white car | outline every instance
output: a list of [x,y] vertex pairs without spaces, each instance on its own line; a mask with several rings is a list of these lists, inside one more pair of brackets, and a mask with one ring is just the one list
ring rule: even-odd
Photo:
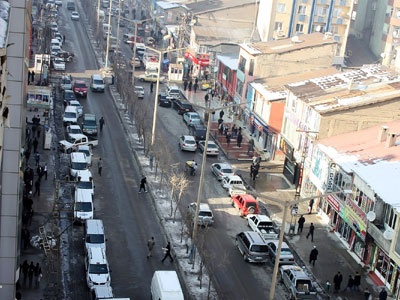
[[53,64],[54,70],[59,71],[65,71],[65,63],[63,59],[61,58],[56,57],[55,59],[54,57]]
[[[141,81],[152,82],[157,82],[158,76],[158,74],[156,73],[146,73],[148,74],[143,74],[138,76],[137,78]],[[164,76],[160,76],[159,81],[161,83],[163,83],[165,81],[165,77]]]
[[197,149],[197,144],[195,138],[192,136],[186,135],[184,135],[180,137],[179,141],[180,149],[183,151],[191,151],[195,152]]
[[90,166],[92,165],[92,152],[89,146],[85,145],[79,145],[76,150],[76,152],[80,152],[84,153],[86,157],[86,161],[89,167]]
[[[219,155],[219,150],[217,145],[212,141],[208,141],[207,148],[207,155],[212,155],[216,156]],[[204,152],[205,146],[205,141],[200,141],[199,143],[199,147],[202,152]]]
[[[214,222],[213,213],[208,203],[200,203],[198,214],[198,225],[203,226],[211,226]],[[196,213],[197,203],[193,202],[194,203],[190,203],[188,207],[189,212],[194,222],[195,215]]]
[[72,79],[70,75],[63,75],[60,80],[60,86],[61,90],[71,90],[72,88]]
[[76,107],[77,111],[80,117],[81,116],[83,115],[83,107],[78,100],[71,100],[70,102],[69,100],[68,106],[72,106]]
[[73,11],[71,14],[71,20],[78,21],[79,21],[80,17],[78,12],[77,11]]
[[54,3],[54,4],[58,6],[62,6],[62,0],[55,0]]
[[230,176],[235,174],[231,165],[227,163],[215,163],[211,165],[211,169],[212,173],[216,176],[219,181],[220,181],[226,176]]
[[145,91],[144,90],[143,86],[135,86],[135,92],[138,98],[144,98]]
[[189,126],[195,125],[199,125],[201,124],[201,120],[199,114],[195,112],[188,112],[183,114],[183,119],[185,123]]

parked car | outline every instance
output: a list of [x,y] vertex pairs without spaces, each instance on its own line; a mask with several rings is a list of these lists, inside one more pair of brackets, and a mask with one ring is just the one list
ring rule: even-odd
[[[219,150],[217,145],[212,141],[208,141],[207,148],[207,155],[214,156],[220,155],[219,154]],[[199,148],[203,153],[205,149],[205,141],[201,141],[197,144],[199,144]]]
[[268,249],[266,243],[263,239],[258,233],[251,231],[240,232],[240,233],[236,235],[236,245],[243,257],[244,261],[256,263],[264,263],[268,261]]
[[76,96],[77,95],[83,97],[87,97],[88,89],[88,87],[85,81],[81,80],[75,80],[73,83],[73,90]]
[[135,94],[136,94],[138,98],[143,99],[145,94],[145,92],[143,86],[135,86]]
[[[286,242],[282,242],[281,250],[280,254],[279,265],[289,264],[290,265],[295,264],[294,256],[293,255],[289,247]],[[279,243],[279,240],[269,240],[271,241],[267,241],[268,251],[269,256],[273,262],[271,263],[275,263],[277,251]]]
[[64,106],[67,106],[69,102],[69,101],[76,100],[77,100],[77,99],[73,91],[71,90],[64,90],[63,95],[63,100]]
[[302,268],[296,265],[284,265],[280,267],[279,273],[281,280],[285,286],[289,291],[290,295],[290,299],[318,299],[317,295],[317,291],[314,286],[312,281],[308,275],[304,271]]
[[[137,77],[140,81],[147,82],[157,82],[158,76],[158,74],[156,73],[147,73],[145,74],[140,75]],[[164,76],[160,76],[159,81],[161,83],[163,83],[165,81],[165,77]]]
[[[214,222],[213,213],[211,209],[207,203],[200,203],[198,214],[198,225],[203,226],[211,226]],[[189,204],[188,209],[193,221],[194,222],[196,211],[197,205],[198,204],[194,202]]]
[[233,169],[230,164],[226,163],[215,163],[211,165],[211,169],[212,173],[216,176],[219,181],[223,181],[222,180],[224,177],[234,175],[234,173]]
[[56,57],[62,58],[65,62],[71,62],[73,60],[74,54],[70,52],[62,50],[56,53]]
[[275,240],[279,238],[279,234],[277,230],[275,229],[274,224],[270,218],[268,216],[259,214],[248,214],[247,217],[248,224],[251,229],[256,232],[258,232],[262,235],[265,240]]
[[78,12],[77,11],[73,11],[71,14],[71,20],[75,21],[79,21],[80,17]]
[[252,195],[246,194],[244,195],[234,195],[231,197],[232,201],[232,206],[237,208],[239,211],[240,216],[246,216],[249,214],[258,214],[259,210],[257,201]]
[[197,149],[197,145],[195,140],[193,136],[185,135],[184,135],[180,137],[179,142],[180,147],[181,151],[191,151],[195,152]]
[[87,165],[90,166],[92,165],[92,152],[90,147],[86,145],[80,145],[76,148],[76,152],[81,152],[85,154]]
[[72,124],[67,126],[66,127],[66,135],[68,140],[69,138],[69,136],[77,134],[83,134],[83,132],[80,126],[76,124]]
[[202,122],[201,121],[199,114],[195,112],[187,112],[183,114],[183,119],[186,124],[186,125],[190,126],[194,125],[198,125]]
[[179,87],[174,85],[172,86],[168,86],[166,90],[166,92],[168,96],[173,98],[176,99],[180,99],[181,97],[181,91]]
[[172,106],[172,102],[169,98],[165,93],[162,93],[158,95],[158,102],[159,106],[166,107],[170,107]]
[[233,175],[229,176],[225,176],[222,180],[222,184],[223,188],[227,190],[230,196],[235,195],[247,194],[246,193],[246,188],[241,177],[240,177],[236,175]]
[[135,68],[140,68],[141,66],[141,62],[139,58],[135,57],[135,59],[132,58],[130,61],[130,64],[132,68],[134,64]]
[[65,71],[65,63],[63,59],[56,57],[55,57],[53,61],[53,66],[54,70],[59,71]]
[[72,106],[76,107],[78,113],[80,117],[83,115],[83,107],[78,100],[71,100],[68,102],[68,106]]
[[197,124],[199,125],[193,125],[189,127],[189,134],[195,137],[197,143],[198,142],[202,140],[205,140],[206,136],[207,128],[206,126],[202,124]]
[[71,75],[63,75],[60,80],[60,86],[61,90],[71,90],[72,88],[72,80]]
[[189,103],[189,102],[178,100],[177,100],[173,102],[173,108],[177,110],[178,112],[178,114],[182,115],[187,112],[193,112],[194,110],[192,104]]

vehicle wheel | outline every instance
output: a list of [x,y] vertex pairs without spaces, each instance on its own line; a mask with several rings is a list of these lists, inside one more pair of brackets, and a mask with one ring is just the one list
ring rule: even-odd
[[248,211],[250,214],[254,214],[255,212],[255,207],[251,206],[253,207],[249,207],[248,210]]
[[246,263],[248,260],[248,258],[246,254],[243,254],[243,258]]

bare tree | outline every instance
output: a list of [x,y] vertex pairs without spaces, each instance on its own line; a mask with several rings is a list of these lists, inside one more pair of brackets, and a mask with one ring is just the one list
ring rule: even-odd
[[179,209],[179,204],[182,198],[183,194],[190,185],[191,183],[192,182],[188,180],[185,174],[185,173],[182,172],[178,174],[178,179],[179,183],[177,187],[178,193],[176,200],[176,206],[174,212],[173,218],[173,222],[175,222],[176,214],[178,207]]

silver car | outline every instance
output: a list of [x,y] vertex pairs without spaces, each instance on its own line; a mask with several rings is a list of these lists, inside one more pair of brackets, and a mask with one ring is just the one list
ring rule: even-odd
[[225,176],[229,176],[234,175],[234,172],[230,164],[226,163],[215,163],[211,165],[211,170],[218,180],[219,181],[221,181]]
[[[211,209],[207,203],[200,203],[198,214],[198,225],[203,226],[211,226],[214,222],[213,214]],[[197,203],[193,203],[189,204],[188,209],[190,214],[194,221],[196,211]]]
[[[293,255],[288,245],[284,242],[282,242],[280,257],[280,261],[279,263],[280,265],[289,264],[295,264],[294,256]],[[273,263],[275,263],[276,256],[279,243],[279,241],[277,240],[269,240],[271,241],[267,241],[268,251],[270,257]]]
[[184,135],[180,137],[179,141],[180,149],[183,151],[191,151],[195,152],[197,149],[197,144],[195,138],[192,136],[186,135]]

